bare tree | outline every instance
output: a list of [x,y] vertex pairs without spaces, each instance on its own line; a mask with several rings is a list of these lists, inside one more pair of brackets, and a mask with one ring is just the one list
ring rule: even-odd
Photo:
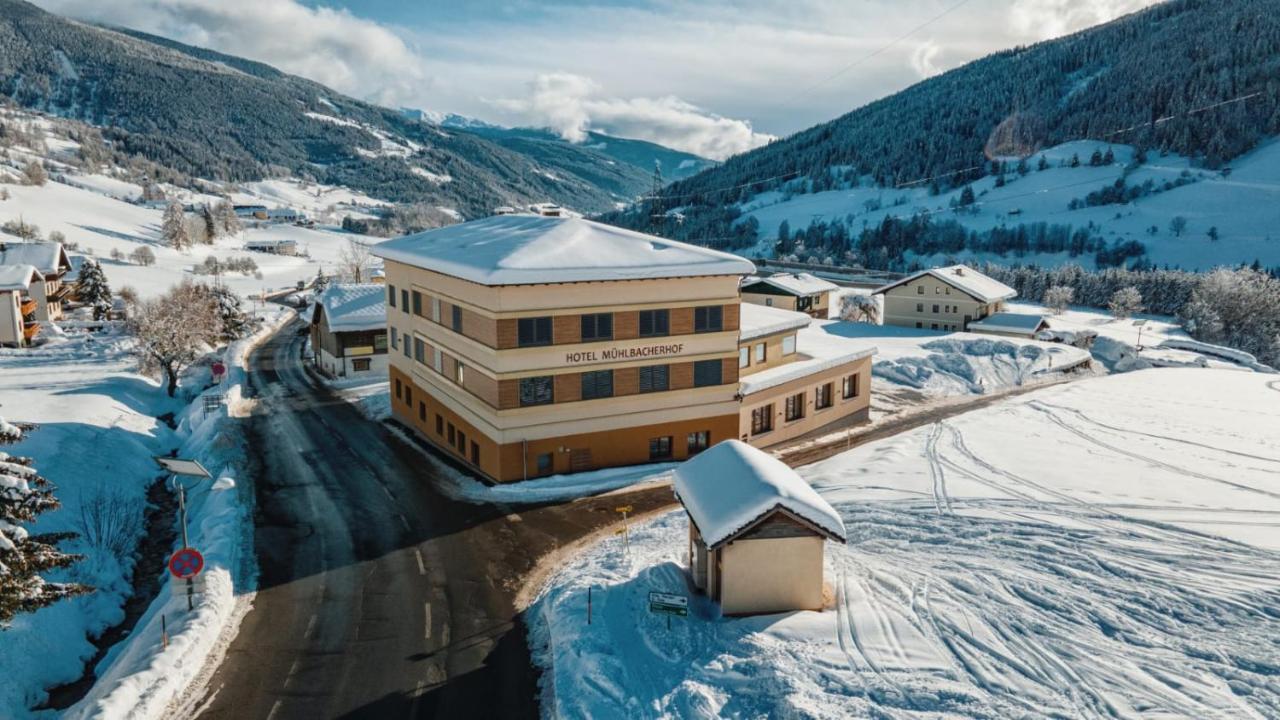
[[41,186],[45,185],[48,179],[48,175],[41,163],[33,160],[25,166],[23,173],[26,184],[34,186]]
[[1074,288],[1064,285],[1056,285],[1045,290],[1043,302],[1055,315],[1061,315],[1074,300]]
[[75,530],[88,545],[122,560],[126,559],[131,551],[138,528],[141,524],[141,505],[132,502],[122,494],[115,491],[108,485],[96,487],[88,493],[80,492],[80,514],[75,523]]
[[191,246],[191,238],[189,234],[184,209],[180,202],[174,201],[167,206],[163,217],[161,233],[162,238],[167,245],[180,250]]
[[172,288],[162,296],[140,303],[132,313],[130,325],[138,340],[138,350],[144,370],[158,371],[166,383],[168,396],[174,397],[181,371],[200,356],[205,348],[216,341],[222,329],[222,322],[215,299],[206,287],[187,282]]
[[1117,319],[1127,319],[1135,313],[1143,311],[1142,296],[1139,290],[1133,286],[1127,286],[1116,291],[1111,297],[1108,304],[1109,311]]
[[342,250],[339,257],[339,273],[346,281],[360,283],[367,280],[371,262],[371,258],[368,246],[354,239],[349,239],[346,246]]
[[149,247],[144,245],[137,248],[129,254],[129,259],[136,264],[143,266],[149,266],[154,264],[156,259],[154,253]]
[[1171,232],[1177,237],[1180,237],[1187,228],[1188,222],[1184,216],[1179,215],[1171,219],[1169,227]]
[[872,324],[879,324],[880,309],[876,300],[873,296],[854,293],[846,295],[841,299],[840,316],[842,320]]

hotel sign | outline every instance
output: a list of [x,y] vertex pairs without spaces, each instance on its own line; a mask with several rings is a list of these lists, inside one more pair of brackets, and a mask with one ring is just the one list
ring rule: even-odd
[[565,362],[569,364],[602,362],[607,361],[624,361],[651,358],[667,357],[679,355],[684,347],[684,343],[670,343],[633,347],[615,347],[598,350],[584,350],[565,353]]

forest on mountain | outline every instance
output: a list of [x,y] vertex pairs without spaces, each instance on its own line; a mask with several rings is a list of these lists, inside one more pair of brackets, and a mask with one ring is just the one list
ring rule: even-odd
[[1050,41],[993,54],[869,104],[836,119],[732,158],[719,166],[667,186],[657,197],[602,217],[605,221],[723,248],[744,248],[756,240],[734,225],[737,216],[729,207],[765,191],[816,192],[867,181],[889,188],[922,181],[938,191],[958,187],[991,172],[992,164],[1075,139],[1095,139],[1191,156],[1212,169],[1255,147],[1265,137],[1280,134],[1280,10],[1275,0],[1171,0],[1113,22]]

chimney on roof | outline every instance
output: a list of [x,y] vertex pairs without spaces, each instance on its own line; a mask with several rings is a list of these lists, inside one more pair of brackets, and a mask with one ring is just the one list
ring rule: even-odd
[[962,266],[960,267],[956,267],[954,271],[954,274],[958,276],[963,276],[964,272],[964,268]]

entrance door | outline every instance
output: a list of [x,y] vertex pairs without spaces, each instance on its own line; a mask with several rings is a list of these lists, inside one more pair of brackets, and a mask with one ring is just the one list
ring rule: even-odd
[[574,449],[570,451],[570,472],[579,472],[592,469],[592,454],[590,449]]

